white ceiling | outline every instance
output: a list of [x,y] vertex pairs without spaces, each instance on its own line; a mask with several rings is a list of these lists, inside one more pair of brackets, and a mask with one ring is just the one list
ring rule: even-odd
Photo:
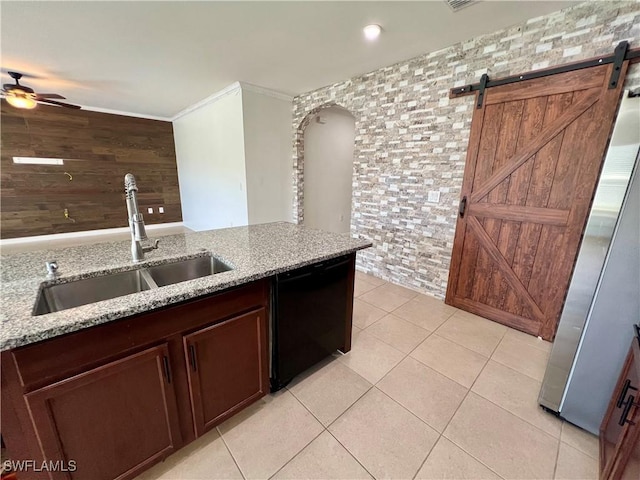
[[[292,95],[299,94],[471,38],[519,23],[527,19],[561,9],[577,2],[565,1],[535,1],[481,2],[453,13],[443,0],[412,2],[274,2],[116,1],[104,2],[4,1],[0,2],[2,83],[11,81],[5,71],[14,70],[35,75],[22,82],[38,91],[59,93],[80,105],[167,118],[236,81],[242,81]],[[383,26],[383,33],[376,43],[366,43],[361,28],[368,23],[377,23]]]

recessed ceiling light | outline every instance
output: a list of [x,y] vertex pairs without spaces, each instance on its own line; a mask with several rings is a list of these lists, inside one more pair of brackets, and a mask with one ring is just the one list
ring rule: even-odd
[[379,36],[382,30],[380,26],[380,25],[375,24],[372,24],[365,26],[363,30],[365,36],[367,40],[371,41],[376,40]]

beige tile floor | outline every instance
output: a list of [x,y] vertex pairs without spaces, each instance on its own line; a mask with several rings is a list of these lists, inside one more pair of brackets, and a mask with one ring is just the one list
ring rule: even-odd
[[536,401],[551,344],[446,305],[437,299],[358,273],[357,278],[352,352],[327,359],[294,380],[285,390],[269,395],[140,476],[139,480],[164,479],[217,479],[221,478],[338,479],[597,479],[598,438],[541,410]]

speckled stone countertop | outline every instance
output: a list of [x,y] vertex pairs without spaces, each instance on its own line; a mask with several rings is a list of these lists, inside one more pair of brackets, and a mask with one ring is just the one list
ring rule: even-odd
[[[368,247],[369,242],[352,238],[347,234],[329,233],[283,222],[167,236],[161,238],[159,249],[146,254],[144,263],[132,264],[129,241],[101,243],[53,250],[45,250],[1,256],[1,272],[0,351],[25,345],[204,295]],[[208,251],[234,269],[230,271],[48,314],[36,316],[32,315],[41,284],[62,283],[79,279],[155,265],[169,261],[201,256]],[[52,281],[46,279],[45,261],[57,259],[60,277]]]

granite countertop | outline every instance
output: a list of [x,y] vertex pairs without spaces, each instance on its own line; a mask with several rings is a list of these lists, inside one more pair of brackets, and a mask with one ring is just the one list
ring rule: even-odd
[[[25,345],[204,295],[368,247],[370,242],[353,238],[348,234],[329,233],[284,222],[166,236],[161,238],[159,248],[145,255],[145,261],[134,265],[131,259],[130,241],[109,242],[52,250],[44,250],[1,256],[1,272],[0,351]],[[232,267],[230,271],[61,311],[38,316],[32,315],[41,284],[59,283],[158,264],[168,261],[202,256],[207,251]],[[57,259],[60,277],[52,281],[46,279],[45,261]]]

